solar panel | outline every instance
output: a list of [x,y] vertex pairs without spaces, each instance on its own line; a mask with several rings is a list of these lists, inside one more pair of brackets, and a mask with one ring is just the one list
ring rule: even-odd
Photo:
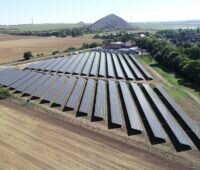
[[72,55],[74,56],[71,56],[68,60],[58,71],[58,72],[65,73],[69,66],[72,64],[76,57],[76,55]]
[[95,80],[89,79],[87,82],[87,83],[84,93],[81,103],[80,107],[79,108],[79,113],[83,114],[87,114],[91,116],[92,114],[93,106],[94,102],[94,98],[95,94],[96,84]]
[[[156,85],[156,88],[163,97],[166,102],[171,106],[177,115],[176,117],[175,115],[175,118],[185,130],[189,132],[190,131],[192,130],[198,138],[199,140],[200,138],[200,129],[196,122],[191,119],[188,115],[181,107],[176,104],[174,100],[170,97],[160,85]],[[182,124],[183,126],[185,122],[186,123],[188,127],[182,126]]]
[[23,93],[29,95],[33,95],[35,91],[39,88],[40,88],[40,87],[45,81],[51,77],[51,75],[43,75],[35,82],[32,83],[34,84],[31,84],[28,88],[23,91]]
[[70,57],[64,57],[66,58],[62,58],[58,64],[53,68],[52,69],[51,71],[56,72],[57,72],[61,69],[59,68],[63,68],[61,67],[63,66],[68,62],[69,58]]
[[35,72],[31,72],[25,76],[21,79],[17,81],[10,85],[8,86],[11,88],[16,89],[21,86],[30,79],[38,73]]
[[84,80],[86,79],[79,78],[70,97],[69,98],[68,103],[67,101],[66,108],[69,109],[73,109],[71,110],[75,109],[79,106],[81,98],[82,97],[85,86],[86,81]]
[[126,62],[124,58],[121,54],[118,54],[119,59],[122,65],[123,70],[125,71],[125,76],[126,74],[127,79],[132,80],[134,80],[135,79],[133,75]]
[[21,79],[29,73],[31,72],[29,71],[25,71],[13,69],[8,69],[1,77],[0,83],[1,85],[9,87],[10,85]]
[[15,89],[17,90],[15,91],[22,92],[24,91],[36,81],[40,78],[41,78],[43,74],[39,73],[36,74],[21,85]]
[[54,104],[61,106],[64,104],[64,103],[69,97],[73,89],[76,82],[76,78],[74,77],[70,77],[67,82],[67,83],[62,90],[56,97],[53,103]]
[[106,77],[106,57],[104,52],[101,52],[100,65],[99,72],[99,76],[104,77]]
[[89,75],[92,65],[92,64],[94,60],[95,52],[91,52],[89,57],[86,63],[82,72],[82,75]]
[[139,113],[137,109],[137,107],[134,101],[132,96],[128,85],[126,84],[128,83],[122,82],[120,80],[120,86],[124,102],[126,108],[126,112],[127,112],[130,124],[132,129],[139,131],[143,131],[143,129],[139,115]]
[[164,140],[166,138],[166,134],[157,118],[153,110],[148,102],[141,89],[137,84],[133,83],[131,83],[131,86],[136,96],[140,106],[145,116],[146,121],[147,120],[150,127],[155,138],[162,139]]
[[76,57],[70,65],[66,68],[65,72],[70,74],[74,72],[73,71],[81,60],[83,56],[83,54],[80,54],[77,56]]
[[37,69],[40,70],[45,70],[48,66],[54,62],[54,59],[48,59],[50,60],[45,60],[43,65],[42,65]]
[[188,138],[185,133],[177,123],[169,111],[161,101],[159,98],[149,85],[145,84],[143,84],[143,86],[151,100],[152,100],[154,104],[159,111],[162,117],[164,118],[165,122],[161,122],[164,123],[166,122],[169,127],[176,137],[179,143],[183,145],[191,145],[191,144]]
[[141,65],[133,55],[130,55],[130,56],[134,63],[138,68],[146,77],[148,80],[153,80],[153,78],[151,74],[142,66],[144,65]]
[[95,56],[94,60],[90,74],[90,76],[97,76],[99,69],[100,53],[97,52]]
[[117,83],[116,85],[115,81],[110,80],[108,81],[109,87],[109,98],[110,108],[111,118],[111,122],[112,124],[121,126],[122,122],[122,108],[119,95],[118,90]]
[[128,55],[124,54],[124,56],[127,62],[132,70],[135,74],[137,78],[137,79],[141,80],[145,80],[144,76],[143,76],[136,66],[134,64]]
[[51,89],[49,89],[45,96],[42,97],[42,101],[48,102],[53,101],[56,96],[57,96],[58,92],[59,92],[63,89],[65,84],[66,84],[67,77],[63,76],[61,76],[56,82]]
[[41,98],[42,96],[46,94],[51,87],[59,77],[60,76],[52,76],[41,86],[42,87],[38,89],[33,95],[33,97],[37,98]]
[[107,86],[105,81],[99,80],[98,79],[97,91],[96,98],[95,107],[94,116],[95,118],[99,118],[103,120],[105,117],[106,114],[107,116]]
[[39,67],[40,69],[40,65],[41,67],[44,63],[45,65],[45,61],[41,61],[37,62],[35,64],[35,62],[25,67],[26,68],[35,69],[36,71]]
[[74,71],[74,74],[76,74],[80,75],[87,60],[88,60],[89,54],[90,53],[85,53],[80,62],[77,66]]
[[106,53],[107,57],[106,56],[107,60],[107,64],[108,68],[107,66],[108,72],[108,77],[114,78],[115,76],[114,65],[113,67],[112,57],[110,53]]
[[45,70],[50,71],[59,63],[61,59],[60,58],[56,58],[50,65],[45,68]]
[[113,59],[116,72],[117,76],[117,78],[124,79],[124,75],[121,67],[117,57],[116,54],[112,53],[112,55]]

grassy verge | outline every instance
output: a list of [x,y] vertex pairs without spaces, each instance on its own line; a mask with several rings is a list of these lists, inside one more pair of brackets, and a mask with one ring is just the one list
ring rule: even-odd
[[199,98],[200,97],[200,93],[198,87],[196,87],[193,85],[187,82],[179,76],[163,67],[158,64],[154,59],[147,55],[145,55],[138,58],[141,63],[146,64],[148,65],[158,73],[162,78],[164,82],[164,86],[165,88],[172,97],[177,101],[179,101],[189,96],[188,93],[192,94]]

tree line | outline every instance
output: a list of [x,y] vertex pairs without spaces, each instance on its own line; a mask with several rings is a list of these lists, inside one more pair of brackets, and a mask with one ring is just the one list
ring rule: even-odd
[[134,40],[137,35],[138,37],[138,34],[125,32],[120,32],[118,33],[114,33],[104,34],[100,35],[102,34],[96,34],[94,37],[94,39],[103,39],[104,41],[104,43],[116,42],[120,41],[125,43],[126,42],[130,40]]
[[186,29],[170,30],[162,30],[157,32],[157,37],[160,38],[169,40],[178,46],[188,47],[193,43],[197,44],[200,43],[200,29],[199,27],[196,29]]
[[13,35],[30,36],[38,36],[47,37],[49,36],[64,37],[70,36],[75,37],[82,36],[85,30],[85,28],[68,28],[59,30],[51,31],[29,31],[15,30],[11,30],[1,29],[0,32],[1,33]]
[[184,78],[195,84],[199,85],[200,83],[200,47],[198,44],[194,44],[189,47],[179,47],[175,44],[167,40],[160,39],[155,36],[150,36],[140,39],[138,39],[137,42],[139,46],[148,50],[152,55],[158,63],[167,68],[174,71],[179,74]]

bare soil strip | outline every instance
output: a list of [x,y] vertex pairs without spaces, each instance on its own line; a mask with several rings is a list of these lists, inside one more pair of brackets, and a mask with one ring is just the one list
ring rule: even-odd
[[144,151],[135,147],[131,147],[125,144],[91,131],[52,117],[37,111],[29,109],[6,100],[0,100],[0,169],[28,169],[53,169],[131,169],[178,169],[182,170],[190,168],[163,158],[146,151]]

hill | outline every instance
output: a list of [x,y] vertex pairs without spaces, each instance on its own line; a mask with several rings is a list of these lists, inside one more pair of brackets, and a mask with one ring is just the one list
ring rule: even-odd
[[92,30],[107,30],[116,29],[120,29],[124,30],[125,29],[129,29],[133,27],[127,22],[123,19],[118,16],[114,15],[115,14],[111,14],[107,16],[102,18],[101,19],[97,21],[89,27]]

